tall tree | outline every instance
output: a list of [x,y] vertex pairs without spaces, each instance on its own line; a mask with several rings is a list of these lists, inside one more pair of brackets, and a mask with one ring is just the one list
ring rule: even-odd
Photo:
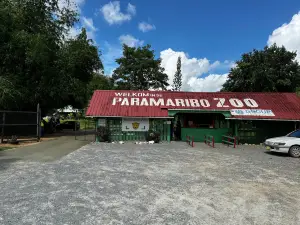
[[89,96],[91,97],[95,90],[109,90],[113,89],[113,82],[111,77],[106,76],[102,74],[96,73],[95,72],[93,78],[90,82],[88,88],[89,92]]
[[150,49],[152,46],[148,45],[141,47],[130,47],[126,45],[123,45],[123,56],[115,61],[120,65],[117,69],[115,69],[112,77],[116,85],[116,89],[135,90],[163,89],[165,90],[168,85],[168,76],[164,72],[164,68],[161,67],[161,59],[155,59],[154,51]]
[[0,83],[5,81],[7,85],[0,93],[0,109],[12,109],[31,110],[36,108],[36,104],[40,103],[44,112],[53,108],[61,108],[67,105],[82,106],[86,104],[87,100],[86,87],[89,83],[92,77],[94,71],[103,67],[99,57],[100,52],[86,36],[86,31],[83,29],[81,33],[76,37],[72,39],[66,39],[67,32],[78,20],[77,12],[70,10],[68,6],[62,8],[58,0],[0,0],[0,54],[2,57],[0,61],[0,75],[1,79]]
[[181,58],[179,55],[177,62],[177,68],[176,72],[174,76],[173,83],[173,90],[175,91],[179,91],[181,90],[182,82],[181,64]]
[[97,48],[91,44],[91,40],[87,38],[86,30],[83,28],[80,34],[74,39],[66,41],[62,47],[59,55],[58,66],[60,70],[60,74],[65,75],[59,81],[64,85],[65,89],[63,93],[65,93],[63,100],[76,108],[81,108],[85,107],[90,97],[89,89],[89,85],[92,80],[94,76],[94,71],[104,68],[99,58],[99,53]]
[[228,76],[228,80],[224,83],[222,91],[245,92],[295,92],[298,86],[300,88],[300,67],[297,61],[295,60],[296,52],[289,52],[283,47],[279,47],[275,45],[265,47],[263,50],[253,50],[253,51],[242,55],[242,59],[236,62],[237,66],[231,70]]

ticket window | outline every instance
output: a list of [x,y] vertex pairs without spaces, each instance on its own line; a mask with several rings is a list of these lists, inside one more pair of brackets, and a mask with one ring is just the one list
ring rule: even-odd
[[200,114],[190,114],[186,115],[186,119],[185,117],[186,122],[184,123],[186,128],[215,128],[215,125],[214,116],[210,114],[206,114],[202,113]]

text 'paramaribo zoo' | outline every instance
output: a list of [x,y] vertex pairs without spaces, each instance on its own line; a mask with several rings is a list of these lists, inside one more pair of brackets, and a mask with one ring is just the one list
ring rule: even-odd
[[214,106],[221,108],[232,108],[230,107],[240,108],[244,107],[257,108],[258,106],[257,102],[253,99],[249,98],[242,99],[232,98],[227,99],[225,98],[212,98],[211,102],[207,99],[181,99],[177,98],[173,99],[169,98],[166,99],[162,98],[151,98],[118,97],[114,97],[112,101],[112,105],[131,106],[164,106],[169,107],[167,106],[176,107],[201,107],[206,108]]

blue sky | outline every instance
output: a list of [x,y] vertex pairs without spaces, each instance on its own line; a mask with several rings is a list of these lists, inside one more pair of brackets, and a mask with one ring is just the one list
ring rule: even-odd
[[[228,71],[240,57],[242,53],[250,51],[254,48],[260,49],[269,44],[275,43],[286,46],[290,50],[300,50],[300,0],[290,0],[286,1],[272,0],[259,0],[243,1],[231,0],[225,1],[221,0],[215,1],[188,0],[184,1],[158,0],[124,0],[118,1],[96,0],[73,0],[79,7],[81,21],[76,28],[83,26],[87,28],[90,37],[94,39],[101,51],[106,74],[110,74],[116,66],[114,60],[122,54],[121,44],[126,43],[133,46],[140,46],[144,44],[151,44],[157,56],[162,58],[162,64],[172,81],[178,55],[183,57],[183,72],[184,80],[183,90],[216,91],[225,82]],[[71,32],[76,33],[75,29]]]

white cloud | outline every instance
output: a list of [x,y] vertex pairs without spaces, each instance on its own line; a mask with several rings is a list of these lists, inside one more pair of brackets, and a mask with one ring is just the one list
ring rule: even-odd
[[81,22],[83,27],[85,27],[87,31],[87,36],[88,38],[93,40],[95,44],[96,42],[96,33],[98,29],[94,26],[93,19],[91,18],[82,17]]
[[127,34],[128,35],[121,35],[119,38],[119,40],[121,44],[125,44],[129,46],[130,47],[136,47],[140,46],[144,44],[144,41],[137,39],[132,36]]
[[196,91],[210,92],[214,92],[219,91],[222,87],[222,85],[226,82],[228,74],[218,75],[220,74],[211,74],[204,78],[199,78],[193,77],[189,79],[187,84],[188,84],[190,88],[189,89],[188,91],[193,91],[198,92]]
[[[80,23],[75,25],[74,27],[70,28],[68,32],[67,33],[67,38],[75,38],[81,31],[82,27],[85,27],[86,29],[88,38],[94,40],[95,44],[96,43],[95,39],[97,28],[94,26],[93,19],[82,16],[80,19]],[[86,0],[59,0],[58,3],[59,8],[61,9],[65,7],[73,10],[81,12],[81,7],[84,5],[85,1]]]
[[81,19],[81,23],[69,29],[67,36],[69,38],[74,38],[80,33],[83,26],[84,28],[85,26],[88,39],[91,39],[96,43],[95,37],[96,39],[96,33],[98,29],[94,26],[93,21],[91,18],[82,17]]
[[114,1],[106,4],[100,9],[103,15],[105,20],[111,25],[116,24],[121,24],[126,21],[130,21],[132,18],[132,16],[136,14],[136,10],[135,6],[129,3],[128,4],[127,9],[127,13],[122,13],[121,11],[120,2],[118,1]]
[[[222,86],[226,80],[228,74],[220,74],[222,75],[215,74],[211,74],[203,78],[200,77],[201,75],[209,73],[212,70],[218,67],[223,66],[224,68],[224,63],[216,61],[211,64],[207,58],[200,59],[194,58],[189,58],[187,54],[183,52],[178,52],[168,49],[161,52],[160,56],[162,60],[161,64],[169,78],[170,85],[172,85],[173,80],[176,69],[176,65],[178,57],[181,56],[181,60],[182,66],[181,68],[182,72],[182,90],[187,91],[207,91],[212,92],[220,90]],[[227,61],[227,70],[231,66],[230,61]]]
[[220,66],[221,65],[220,61],[215,61],[214,63],[210,65],[210,69],[214,69]]
[[300,12],[298,13],[293,16],[291,21],[287,24],[286,23],[281,26],[273,31],[272,35],[270,35],[268,41],[268,45],[271,45],[275,43],[279,46],[285,46],[286,49],[290,51],[297,51],[297,59],[299,63],[300,61]]
[[93,19],[91,18],[82,17],[82,22],[83,26],[87,27],[85,28],[92,30],[90,31],[95,31],[97,30],[95,26],[94,27]]
[[128,2],[127,11],[128,13],[132,15],[135,15],[136,13],[136,7],[133,5],[129,3]]
[[157,29],[156,28],[155,25],[150,24],[145,22],[141,22],[141,24],[140,22],[138,26],[139,30],[140,30],[145,33],[146,32],[153,30]]
[[104,51],[102,56],[101,56],[103,64],[104,64],[105,74],[111,75],[113,71],[116,67],[117,66],[115,61],[116,59],[121,57],[122,55],[122,48],[119,47],[121,46],[114,46],[110,44],[107,42],[105,42],[104,45]]
[[81,12],[80,6],[81,7],[84,5],[85,1],[86,0],[58,0],[58,7],[61,9],[66,8],[70,9],[74,11],[75,11],[79,10],[77,11]]
[[75,27],[73,27],[69,29],[67,36],[69,38],[74,38],[81,32],[81,28],[77,26]]

